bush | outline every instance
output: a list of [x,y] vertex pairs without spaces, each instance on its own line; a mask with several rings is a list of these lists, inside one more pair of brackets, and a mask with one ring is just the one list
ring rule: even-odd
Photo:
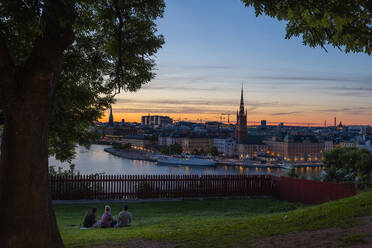
[[132,145],[129,143],[124,144],[118,143],[113,143],[112,146],[114,149],[131,149]]
[[69,167],[69,169],[65,170],[64,171],[62,167],[50,166],[48,167],[49,173],[49,175],[54,176],[75,176],[80,175],[80,172],[77,170],[75,170],[75,164],[70,164]]
[[[55,199],[56,199],[62,196],[62,200],[66,194],[69,199],[75,199],[90,198],[90,193],[94,192],[98,193],[103,192],[103,187],[102,182],[86,181],[80,181],[79,183],[75,183],[71,181],[67,180],[65,182],[62,178],[62,181],[58,181],[59,185],[50,185],[51,192]],[[61,167],[49,166],[49,176],[64,177],[75,177],[80,176],[80,172],[77,170],[75,170],[75,165],[70,163],[69,169],[65,170]],[[94,178],[104,173],[96,173],[97,174],[88,175],[87,178]]]
[[293,178],[297,178],[297,175],[295,167],[292,167],[289,171],[287,175],[289,177]]
[[213,156],[218,156],[219,154],[218,149],[214,146],[210,149],[209,153]]
[[349,181],[356,182],[359,188],[364,188],[372,186],[372,152],[365,149],[355,148],[336,148],[329,151],[324,154],[324,172],[323,180],[333,182],[345,182]]
[[174,144],[173,144],[169,146],[163,146],[161,150],[161,153],[168,155],[179,154],[183,153],[182,152],[182,146],[180,144],[176,143]]

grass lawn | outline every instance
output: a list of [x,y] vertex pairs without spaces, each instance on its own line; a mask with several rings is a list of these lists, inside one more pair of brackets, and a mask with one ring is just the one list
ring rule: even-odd
[[[109,229],[102,229],[98,228],[86,230],[82,230],[78,228],[86,211],[94,205],[55,205],[55,209],[58,223],[63,239],[67,247],[89,247],[96,244],[107,243],[121,243],[130,240],[152,240],[169,242],[180,245],[180,247],[231,247],[240,244],[247,244],[245,241],[262,237],[305,230],[311,230],[323,228],[355,225],[359,220],[355,217],[372,214],[372,192],[365,192],[353,197],[317,206],[307,206],[270,199],[253,198],[249,199],[231,199],[187,200],[180,202],[134,203],[128,204],[133,216],[133,224],[131,228]],[[119,212],[121,204],[112,204],[112,210],[115,215]],[[103,210],[104,204],[96,205],[100,214]]]

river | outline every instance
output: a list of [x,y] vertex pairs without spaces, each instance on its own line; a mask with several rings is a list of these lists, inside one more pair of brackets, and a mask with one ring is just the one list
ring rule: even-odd
[[[77,150],[76,158],[72,162],[76,167],[74,168],[84,175],[99,173],[103,173],[106,175],[186,175],[213,175],[240,174],[265,174],[284,175],[288,174],[288,170],[283,169],[257,168],[249,168],[241,166],[210,166],[206,167],[194,166],[179,166],[159,165],[154,162],[139,160],[132,160],[126,159],[112,155],[104,151],[103,149],[111,146],[101,145],[92,145],[89,150],[79,146],[76,148]],[[297,175],[309,178],[313,176],[317,176],[321,173],[321,168],[315,168],[308,167],[296,169]],[[49,165],[54,166],[61,167],[65,169],[69,167],[69,163],[62,163],[51,157],[49,160]]]

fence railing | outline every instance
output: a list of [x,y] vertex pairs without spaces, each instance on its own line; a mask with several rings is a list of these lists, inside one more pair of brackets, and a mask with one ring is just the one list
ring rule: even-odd
[[280,177],[280,183],[279,196],[281,200],[285,200],[293,202],[300,202],[306,204],[319,204],[330,201],[336,200],[342,198],[349,197],[356,194],[357,189],[355,183],[346,183],[324,182],[312,180],[297,179],[286,177]]
[[106,200],[115,199],[162,198],[197,197],[245,196],[274,196],[282,200],[298,202],[309,204],[316,204],[351,196],[356,194],[356,186],[352,183],[333,183],[273,176],[269,175],[164,175],[106,175],[88,176],[80,175],[78,176],[50,176],[49,181],[52,199],[57,200],[92,199],[102,199]]
[[149,198],[164,198],[195,197],[232,196],[277,195],[279,191],[279,177],[268,175],[205,175],[201,176],[197,175],[107,175],[88,176],[81,175],[77,176],[50,176],[50,191],[53,199],[67,200],[68,199],[126,199]]

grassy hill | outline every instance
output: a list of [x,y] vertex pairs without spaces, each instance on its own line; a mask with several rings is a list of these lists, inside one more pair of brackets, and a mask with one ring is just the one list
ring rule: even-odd
[[[79,230],[78,228],[86,211],[93,206],[97,206],[101,215],[104,205],[55,205],[58,224],[65,244],[69,247],[89,247],[103,243],[116,244],[126,242],[130,240],[152,240],[174,244],[181,247],[230,247],[242,244],[247,245],[247,241],[269,236],[303,231],[334,227],[350,227],[359,223],[358,217],[372,214],[372,192],[365,192],[352,197],[316,206],[307,206],[270,199],[229,199],[187,200],[179,202],[137,203],[128,204],[133,216],[133,226],[129,228],[111,229],[102,229],[98,228],[86,230]],[[112,208],[114,215],[120,211],[121,204],[113,204]]]

